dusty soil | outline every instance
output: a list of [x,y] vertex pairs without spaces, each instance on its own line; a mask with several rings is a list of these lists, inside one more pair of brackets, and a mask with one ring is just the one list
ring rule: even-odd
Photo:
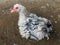
[[[10,2],[6,3],[5,3],[2,5],[0,5],[0,45],[16,45],[14,44],[19,45],[60,45],[60,8],[59,3],[60,5],[59,0],[57,2],[56,0],[52,1],[47,1],[49,0],[38,2],[40,1],[31,1],[33,2],[27,1],[23,2],[23,0],[20,1],[21,3],[21,4],[25,6],[29,12],[31,12],[35,13],[39,16],[45,17],[49,19],[50,20],[51,20],[53,27],[53,29],[55,33],[53,35],[52,33],[49,40],[43,39],[45,40],[42,40],[38,41],[38,42],[34,40],[29,39],[27,40],[23,38],[20,37],[22,36],[20,36],[17,23],[18,23],[18,17],[19,17],[18,13],[13,13],[11,14],[9,9],[11,8],[14,3],[10,4]],[[18,2],[19,3],[19,0]]]

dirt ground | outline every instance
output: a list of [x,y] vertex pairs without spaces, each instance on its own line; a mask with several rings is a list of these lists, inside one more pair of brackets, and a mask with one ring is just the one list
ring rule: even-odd
[[[57,0],[49,0],[51,1],[47,0],[43,1],[43,0],[42,1],[38,0],[34,1],[35,0],[31,1],[27,1],[21,0],[22,1],[12,2],[14,3],[8,2],[0,5],[0,45],[60,45],[60,1],[59,0],[55,1]],[[18,3],[16,2],[20,3],[26,7],[29,12],[31,12],[35,13],[39,16],[45,17],[49,19],[50,20],[51,20],[53,27],[53,29],[55,33],[53,35],[52,33],[49,40],[44,39],[39,41],[32,40],[30,39],[27,40],[23,38],[22,39],[19,33],[18,27],[17,22],[18,24],[18,17],[19,17],[18,13],[12,13],[11,15],[10,11],[10,7],[11,8],[13,4]]]

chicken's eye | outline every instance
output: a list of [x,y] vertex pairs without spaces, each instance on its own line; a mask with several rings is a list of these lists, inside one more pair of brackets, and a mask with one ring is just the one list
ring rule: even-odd
[[18,7],[15,8],[18,9]]

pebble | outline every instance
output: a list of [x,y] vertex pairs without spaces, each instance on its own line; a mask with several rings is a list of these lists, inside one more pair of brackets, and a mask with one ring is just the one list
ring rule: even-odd
[[57,23],[59,22],[55,21],[53,22]]
[[14,45],[17,45],[15,42]]
[[4,12],[4,10],[1,11]]
[[58,18],[60,18],[60,15],[58,15]]
[[46,8],[46,6],[41,6],[41,8]]
[[53,15],[49,16],[52,18],[53,18]]
[[46,5],[49,7],[49,6],[48,2]]

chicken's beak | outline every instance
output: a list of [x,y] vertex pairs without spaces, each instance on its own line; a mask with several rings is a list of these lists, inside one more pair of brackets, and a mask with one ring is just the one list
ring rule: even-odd
[[11,13],[16,12],[13,10],[11,10]]
[[15,9],[14,8],[10,8],[11,13],[15,12]]

